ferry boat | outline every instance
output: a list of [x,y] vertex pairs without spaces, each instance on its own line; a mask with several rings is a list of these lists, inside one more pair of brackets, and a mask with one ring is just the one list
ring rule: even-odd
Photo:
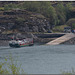
[[11,39],[13,40],[9,41],[9,46],[12,47],[21,47],[28,46],[32,46],[33,44],[33,38],[27,38],[25,39],[15,39],[17,40]]

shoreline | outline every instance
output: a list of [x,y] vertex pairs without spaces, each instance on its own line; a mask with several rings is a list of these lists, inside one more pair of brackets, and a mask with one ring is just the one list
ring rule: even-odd
[[[48,38],[46,34],[46,37],[42,37],[43,33],[42,35],[38,37],[37,35],[33,35],[32,33],[32,35],[26,34],[20,34],[19,36],[23,37],[21,38],[26,37],[33,38],[34,42],[34,44],[37,43],[39,44],[42,43],[46,44],[47,43],[58,38],[58,37],[55,37],[59,34],[53,35],[55,34],[47,35],[49,36]],[[9,35],[11,34],[0,34],[0,46],[9,46],[9,40],[10,42],[12,35],[13,37],[13,34]],[[60,44],[63,44],[68,45],[69,44],[74,45],[75,43],[75,37],[71,39]],[[58,36],[60,37],[62,36]],[[45,35],[45,34],[44,33],[44,35]],[[52,35],[52,36],[51,37],[51,35]]]
[[[34,40],[34,44],[38,43],[39,45],[40,43],[44,44],[55,39],[56,38],[37,38],[35,39]],[[0,46],[9,46],[9,40],[0,40]]]

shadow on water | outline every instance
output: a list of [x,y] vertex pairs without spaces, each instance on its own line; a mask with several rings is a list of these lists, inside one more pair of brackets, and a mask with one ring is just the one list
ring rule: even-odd
[[42,42],[38,43],[34,43],[34,46],[44,45],[46,43],[40,43]]

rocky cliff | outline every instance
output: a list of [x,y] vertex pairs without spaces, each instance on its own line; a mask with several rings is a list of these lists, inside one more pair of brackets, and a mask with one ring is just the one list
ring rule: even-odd
[[6,11],[0,11],[0,27],[4,27],[6,31],[7,30],[10,30],[8,31],[13,30],[17,30],[21,32],[46,32],[50,31],[50,25],[48,19],[46,18],[42,15],[38,13],[35,13],[29,12],[25,10],[17,9],[12,9],[14,10]]

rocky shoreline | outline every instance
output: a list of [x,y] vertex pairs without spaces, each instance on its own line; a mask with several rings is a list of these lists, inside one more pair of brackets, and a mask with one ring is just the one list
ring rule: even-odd
[[[0,46],[9,46],[9,42],[11,39],[11,38],[13,35],[18,37],[21,38],[33,38],[34,42],[34,45],[36,43],[41,44],[39,43],[44,43],[44,44],[49,42],[50,41],[51,41],[57,38],[58,37],[48,38],[41,38],[36,36],[32,34],[24,33],[26,34],[17,33],[19,34],[0,34]],[[75,44],[75,37],[65,42],[64,42],[60,44],[70,45],[68,44],[73,45]]]
[[[39,45],[40,43],[44,44],[54,39],[55,38],[37,38],[39,39],[34,39],[34,44],[38,43]],[[0,40],[0,46],[9,46],[9,40]]]
[[18,37],[19,38],[33,38],[34,42],[34,45],[36,43],[40,44],[41,43],[46,43],[55,39],[56,38],[41,38],[36,36],[31,33],[30,34],[26,33],[22,34],[22,33],[13,34],[15,33],[11,34],[0,34],[0,46],[8,46],[9,44],[9,40],[10,42],[11,38],[13,35]]

